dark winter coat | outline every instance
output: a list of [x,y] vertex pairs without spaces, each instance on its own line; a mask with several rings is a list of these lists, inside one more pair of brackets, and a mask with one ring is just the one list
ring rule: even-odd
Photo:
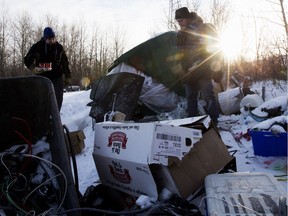
[[24,63],[26,67],[32,70],[36,67],[39,67],[39,63],[52,63],[52,70],[43,72],[39,75],[46,77],[53,81],[53,80],[58,78],[62,76],[64,74],[66,79],[71,77],[71,73],[68,64],[69,64],[68,59],[62,45],[57,42],[55,44],[49,45],[46,43],[44,38],[42,38],[42,39],[33,45],[30,49],[27,54],[24,58]]
[[202,23],[190,25],[186,30],[179,30],[177,37],[177,44],[179,49],[179,53],[181,64],[183,69],[186,74],[183,78],[183,82],[186,83],[196,82],[200,79],[211,79],[214,72],[216,71],[212,69],[212,64],[215,59],[219,57],[218,55],[212,56],[216,53],[211,53],[207,51],[207,47],[217,42],[217,34],[214,28],[210,24]]

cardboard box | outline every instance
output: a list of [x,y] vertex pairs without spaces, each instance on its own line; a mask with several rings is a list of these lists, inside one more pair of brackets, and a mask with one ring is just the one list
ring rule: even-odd
[[[76,155],[82,152],[82,151],[85,147],[85,141],[84,141],[86,137],[85,136],[84,132],[82,130],[78,130],[78,131],[69,132],[70,142],[71,140],[71,145],[73,149],[73,153]],[[66,141],[68,149],[69,154],[71,154],[70,145],[68,143],[67,134],[65,134]]]
[[[159,193],[163,187],[165,187],[185,198],[189,195],[194,193],[197,189],[203,186],[205,176],[212,173],[215,173],[221,169],[232,159],[226,147],[215,130],[211,129],[205,133],[203,137],[201,130],[181,126],[181,121],[177,120],[173,121],[144,123],[126,123],[104,122],[95,125],[95,136],[93,156],[100,180],[103,184],[135,196],[143,194],[148,196],[157,198]],[[203,122],[203,128],[208,117],[204,116],[197,118],[189,118],[181,120],[183,124],[190,127],[195,123]]]
[[180,161],[174,159],[172,164],[170,161],[169,166],[163,166],[159,167],[153,173],[157,181],[161,188],[165,187],[174,193],[180,196],[185,198],[189,197],[192,198],[197,192],[203,188],[204,184],[204,180],[207,175],[217,173],[227,164],[234,158],[230,155],[225,145],[222,141],[218,133],[215,129],[211,128],[205,133],[203,135],[202,139],[194,145],[190,152]]

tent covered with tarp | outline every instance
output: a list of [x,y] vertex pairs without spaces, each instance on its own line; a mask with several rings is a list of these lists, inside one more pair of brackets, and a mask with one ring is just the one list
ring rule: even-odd
[[177,35],[177,31],[170,31],[159,35],[144,42],[133,48],[125,53],[115,60],[111,67],[109,67],[108,72],[109,72],[119,64],[124,63],[133,67],[156,80],[158,82],[163,84],[172,91],[176,92],[178,94],[183,96],[185,93],[183,86],[181,82],[181,77],[183,77],[183,73],[181,65],[179,59],[177,55],[177,41],[176,39]]
[[[90,97],[93,101],[90,105],[92,106],[90,116],[98,121],[106,120],[107,113],[114,114],[116,110],[126,115],[126,120],[136,120],[140,116],[155,115],[173,115],[173,118],[180,118],[186,115],[182,110],[185,110],[185,90],[181,79],[185,77],[179,60],[177,42],[177,32],[173,31],[169,31],[152,38],[142,43],[128,51],[115,60],[108,70],[106,75],[95,82],[92,88]],[[139,115],[135,113],[143,113]]]

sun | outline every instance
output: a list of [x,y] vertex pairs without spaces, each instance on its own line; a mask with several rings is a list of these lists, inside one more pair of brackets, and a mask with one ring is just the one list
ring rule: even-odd
[[226,29],[221,33],[220,38],[220,45],[224,56],[226,60],[230,61],[235,60],[238,58],[242,47],[242,42],[240,30],[235,27],[231,27]]

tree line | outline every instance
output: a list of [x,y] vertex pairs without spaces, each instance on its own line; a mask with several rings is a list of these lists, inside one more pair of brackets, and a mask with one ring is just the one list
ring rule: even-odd
[[126,42],[124,33],[119,28],[104,30],[96,26],[88,29],[83,22],[68,24],[60,24],[56,17],[49,15],[45,15],[40,23],[36,23],[31,16],[26,12],[19,14],[15,17],[10,17],[7,11],[1,14],[0,29],[0,78],[32,75],[33,73],[25,67],[23,60],[24,57],[32,45],[43,37],[43,30],[46,26],[50,26],[56,31],[57,41],[63,45],[67,55],[72,75],[72,84],[86,87],[92,82],[105,74],[106,70],[116,58],[123,54]]
[[[0,77],[9,77],[33,75],[24,65],[23,59],[30,47],[42,37],[44,27],[51,26],[56,31],[57,39],[64,47],[70,63],[70,67],[72,74],[72,84],[85,87],[105,74],[108,68],[113,62],[117,58],[124,53],[125,48],[127,48],[127,39],[125,33],[120,28],[104,29],[97,26],[87,28],[85,24],[80,21],[72,24],[62,23],[56,18],[48,14],[44,16],[42,20],[37,22],[26,12],[10,17],[9,11],[3,11],[0,15]],[[255,80],[271,79],[287,79],[287,69],[288,37],[286,15],[285,7],[283,7],[284,0],[273,0],[273,4],[279,5],[279,16],[283,17],[283,23],[279,23],[284,26],[284,34],[286,38],[278,35],[268,40],[265,36],[260,34],[255,43],[256,51],[256,58],[248,61],[245,57],[246,50],[244,49],[237,59],[232,62],[226,63],[225,72],[230,73],[237,71],[244,75],[248,75]],[[207,16],[205,20],[214,24],[219,32],[224,28],[233,12],[229,6],[229,1],[213,0],[211,6],[207,12]],[[177,25],[174,19],[175,8],[171,8],[165,20],[167,30],[177,30]],[[201,6],[200,1],[187,1],[187,7],[196,12],[201,11]],[[150,34],[155,35],[160,32],[155,32]]]

